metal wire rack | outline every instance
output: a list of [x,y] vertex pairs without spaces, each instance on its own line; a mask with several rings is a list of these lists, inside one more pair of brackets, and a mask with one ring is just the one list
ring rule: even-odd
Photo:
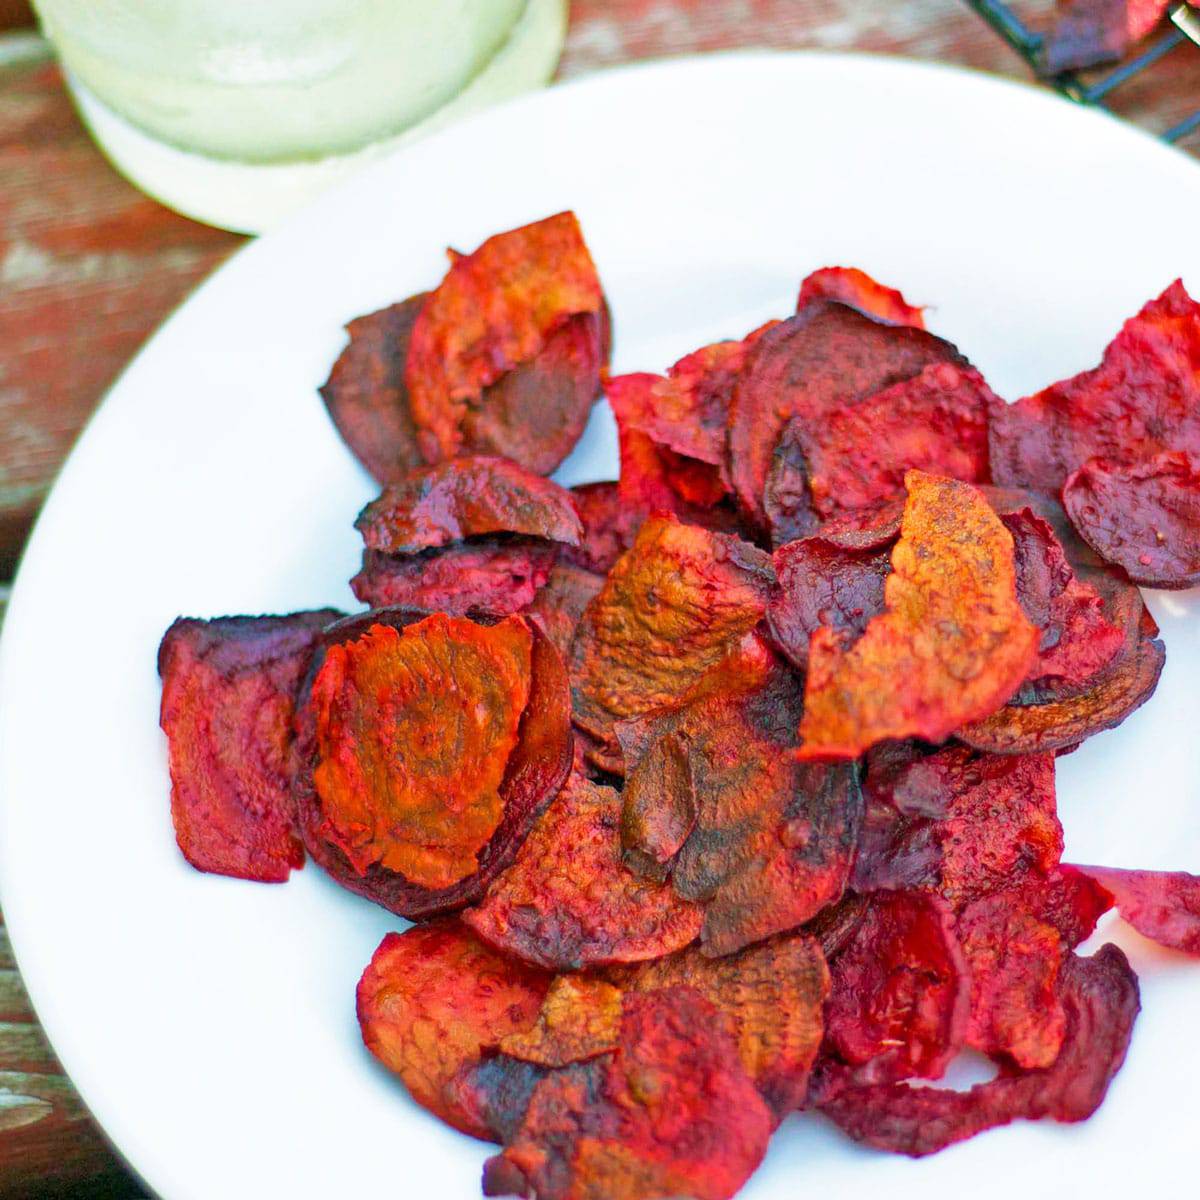
[[[1170,13],[1172,27],[1153,40],[1134,57],[1092,81],[1086,81],[1080,73],[1071,71],[1048,77],[1046,81],[1075,102],[1105,107],[1112,93],[1136,76],[1149,69],[1177,48],[1186,44],[1193,49],[1200,47],[1200,14],[1187,4],[1178,4]],[[1036,71],[1041,73],[1042,35],[1030,29],[1009,5],[999,0],[966,0]],[[1200,128],[1200,109],[1159,135],[1166,141],[1176,143]]]

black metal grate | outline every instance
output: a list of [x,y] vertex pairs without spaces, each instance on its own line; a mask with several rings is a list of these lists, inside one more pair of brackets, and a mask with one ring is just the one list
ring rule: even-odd
[[[1046,80],[1061,93],[1080,103],[1103,106],[1113,92],[1181,46],[1200,47],[1200,15],[1186,4],[1180,4],[1171,11],[1172,28],[1160,35],[1135,57],[1114,68],[1094,81],[1088,82],[1077,72],[1067,71]],[[966,0],[1036,71],[1040,71],[1043,37],[1025,24],[1009,5],[999,0]],[[1163,139],[1173,143],[1200,129],[1200,109],[1161,134]]]

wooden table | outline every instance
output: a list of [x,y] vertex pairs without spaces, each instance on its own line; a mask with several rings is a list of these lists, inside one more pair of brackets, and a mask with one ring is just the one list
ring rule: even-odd
[[[137,193],[109,168],[76,119],[46,46],[21,27],[29,18],[21,0],[0,0],[0,67],[0,588],[11,576],[30,525],[68,449],[109,384],[163,318],[245,239],[188,222]],[[857,49],[940,60],[1027,78],[1025,66],[960,0],[574,0],[562,78],[635,59],[749,46]],[[7,1200],[144,1196],[106,1145],[40,1034],[0,927],[0,1195]],[[1200,104],[1200,56],[1177,52],[1170,65],[1121,93],[1122,112],[1149,128],[1164,129]]]

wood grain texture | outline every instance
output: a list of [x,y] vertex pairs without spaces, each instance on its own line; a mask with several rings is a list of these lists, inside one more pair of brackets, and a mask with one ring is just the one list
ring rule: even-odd
[[[153,329],[243,239],[197,225],[147,200],[116,175],[91,143],[71,109],[55,66],[45,61],[10,62],[0,68],[0,579],[11,569],[35,513],[65,454],[105,389]],[[573,0],[569,36],[560,74],[564,79],[632,60],[743,47],[851,49],[907,55],[1028,77],[1026,67],[958,0]],[[144,1195],[105,1144],[38,1031],[0,925],[0,1196],[13,1200],[127,1200]],[[1200,55],[1181,50],[1119,97],[1119,111],[1149,128],[1162,129],[1200,105]],[[20,0],[0,0],[0,30],[27,21]],[[1052,0],[1029,0],[1022,13],[1045,17]]]

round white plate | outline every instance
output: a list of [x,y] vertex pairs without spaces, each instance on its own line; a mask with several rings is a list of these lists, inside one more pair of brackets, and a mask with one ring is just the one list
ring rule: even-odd
[[[350,522],[373,488],[336,437],[315,391],[341,345],[343,321],[432,284],[444,270],[443,246],[472,247],[489,234],[571,206],[579,214],[615,310],[616,370],[660,369],[691,348],[790,311],[799,278],[824,263],[855,263],[933,307],[929,317],[1010,397],[1093,363],[1122,319],[1179,274],[1200,290],[1200,244],[1185,231],[1200,206],[1200,169],[1143,135],[1031,89],[953,70],[851,56],[742,54],[624,69],[516,102],[417,145],[372,169],[233,259],[182,308],[121,378],[70,460],[37,526],[7,614],[0,667],[0,882],[22,970],[55,1049],[107,1133],[151,1187],[170,1200],[348,1196],[475,1198],[486,1146],[451,1132],[418,1108],[360,1046],[353,1005],[355,981],[383,933],[401,924],[308,868],[280,887],[197,874],[173,844],[154,659],[159,637],[174,615],[274,612],[353,602],[347,585],[360,549]],[[1097,1117],[1080,1127],[1018,1124],[916,1164],[857,1148],[817,1118],[789,1119],[744,1194],[747,1200],[813,1195],[921,1200],[963,1192],[975,1198],[1175,1196],[1190,1185],[1200,1059],[1200,964],[1157,950],[1114,923],[1142,978],[1144,1007],[1126,1066]],[[1072,860],[1200,870],[1200,740],[1195,729],[1200,637],[1196,595],[1152,596],[1168,646],[1168,664],[1152,703],[1060,764],[1060,798]],[[613,474],[612,426],[600,414],[562,476],[571,482]]]

